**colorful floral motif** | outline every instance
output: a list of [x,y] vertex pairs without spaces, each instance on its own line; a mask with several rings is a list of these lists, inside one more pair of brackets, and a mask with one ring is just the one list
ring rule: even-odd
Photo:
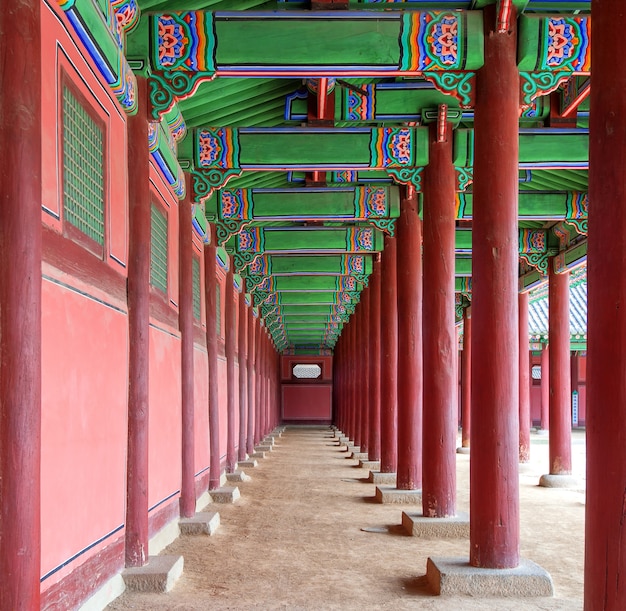
[[238,244],[237,248],[239,252],[261,252],[263,243],[262,228],[250,228],[241,230],[237,236]]
[[342,276],[341,279],[341,290],[346,291],[357,291],[357,283],[355,278],[351,276]]
[[588,17],[571,17],[564,18],[550,17],[545,20],[544,40],[548,41],[545,45],[544,64],[545,68],[575,71],[588,71],[590,67],[590,33],[591,23]]
[[236,130],[228,128],[219,128],[214,130],[207,128],[198,131],[197,136],[197,146],[198,162],[201,167],[206,168],[219,168],[226,169],[239,167],[239,149]]
[[220,215],[222,219],[249,220],[251,217],[251,203],[248,194],[248,190],[244,189],[238,189],[234,190],[221,190],[221,202]]
[[345,119],[349,121],[360,121],[373,120],[375,113],[375,95],[376,89],[374,85],[368,84],[361,88],[366,93],[365,95],[359,91],[345,89],[344,100]]
[[400,69],[408,71],[443,70],[452,69],[464,69],[464,60],[459,51],[463,47],[459,43],[463,34],[463,13],[443,12],[436,11],[426,12],[414,12],[403,13],[401,39],[401,52]]
[[333,182],[344,183],[351,183],[357,181],[357,171],[348,170],[333,172]]
[[265,275],[269,273],[269,267],[267,258],[264,256],[262,256],[257,258],[250,263],[250,273],[254,275]]
[[372,217],[380,218],[387,215],[387,190],[382,187],[375,188],[375,187],[364,186],[355,188],[355,218],[360,219],[368,219]]
[[546,251],[546,232],[543,230],[519,229],[519,253],[541,253]]
[[346,246],[348,250],[352,252],[365,251],[372,251],[374,248],[374,232],[373,228],[353,227],[347,229],[347,242]]
[[580,219],[588,217],[588,194],[580,192],[573,192],[568,194],[566,204],[566,219]]
[[169,15],[165,14],[156,16],[155,34],[157,54],[154,59],[158,68],[172,70],[182,70],[198,72],[215,72],[215,61],[214,57],[215,43],[213,31],[213,13],[206,11],[192,11],[184,13]]
[[363,256],[348,256],[347,261],[347,273],[351,274],[356,273],[362,274],[364,271],[365,261]]
[[110,0],[111,8],[113,9],[115,22],[114,21],[115,34],[122,49],[126,33],[131,32],[139,22],[140,13],[140,9],[136,0]]
[[413,162],[413,130],[410,128],[376,128],[372,130],[372,135],[370,144],[371,162],[371,166],[376,168],[399,167],[411,166]]

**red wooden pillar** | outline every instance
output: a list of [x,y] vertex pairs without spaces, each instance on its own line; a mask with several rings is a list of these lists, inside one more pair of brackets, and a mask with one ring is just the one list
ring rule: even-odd
[[421,221],[418,215],[418,198],[413,187],[404,188],[401,203],[401,213],[397,223],[397,253],[398,265],[397,269],[398,315],[398,391],[397,426],[398,436],[397,489],[410,490],[420,489],[422,484],[422,400],[423,396],[422,313],[422,261],[421,252],[422,234]]
[[209,242],[205,245],[204,252],[205,294],[206,322],[206,335],[209,385],[208,390],[208,407],[210,454],[209,490],[217,489],[220,485],[221,467],[219,420],[218,357],[217,322],[216,232],[214,224],[208,224],[207,229]]
[[266,430],[266,413],[267,391],[267,336],[265,327],[262,327],[261,338],[260,365],[260,379],[261,389],[259,409],[260,418],[259,441],[265,436]]
[[461,448],[470,448],[471,418],[471,360],[472,328],[471,306],[466,306],[463,311],[463,348],[461,358],[461,396],[462,414],[461,418],[462,422],[462,439]]
[[149,337],[151,213],[149,171],[149,153],[146,146],[148,134],[148,100],[146,79],[138,77],[137,82],[138,111],[136,115],[128,118],[129,221],[128,305],[129,331],[128,447],[127,454],[127,498],[125,536],[125,559],[127,567],[143,566],[148,560],[148,439],[149,397]]
[[593,59],[589,148],[590,152],[589,181],[589,197],[594,203],[589,212],[588,263],[588,359],[586,432],[587,440],[587,459],[584,602],[586,611],[601,609],[612,611],[626,609],[626,530],[624,522],[624,491],[626,487],[626,462],[624,458],[624,441],[626,437],[626,390],[623,373],[626,369],[626,238],[626,147],[626,62],[614,60],[625,53],[626,37],[617,34],[626,31],[626,11],[621,0],[592,0],[593,20],[593,37],[591,43]]
[[551,475],[564,475],[571,474],[571,380],[569,310],[569,272],[554,273],[554,260],[550,260],[549,269],[549,310],[550,376],[550,405],[549,458]]
[[550,392],[550,379],[549,356],[550,351],[548,344],[542,344],[541,361],[541,421],[540,425],[542,430],[549,430],[549,414]]
[[235,426],[235,356],[237,343],[236,332],[236,317],[235,300],[234,277],[231,260],[226,278],[226,282],[224,299],[225,309],[225,351],[227,370],[227,455],[226,459],[228,472],[233,472],[236,464],[235,443],[236,432]]
[[4,172],[0,187],[0,251],[2,258],[0,269],[0,430],[0,574],[2,578],[0,589],[0,608],[15,610],[40,609],[40,562],[41,536],[40,513],[41,413],[41,322],[42,302],[41,277],[42,255],[41,210],[41,88],[40,1],[27,0],[0,10],[1,51],[0,90],[2,113],[0,121],[0,158]]
[[358,304],[356,310],[353,314],[349,322],[350,340],[351,349],[350,350],[350,363],[349,367],[350,387],[350,411],[348,436],[354,443],[357,430],[357,413],[358,391],[358,382],[357,377],[358,365],[357,329],[358,321]]
[[397,303],[397,239],[385,234],[384,243],[384,250],[382,255],[381,318],[381,457],[380,473],[395,473],[397,468],[397,405],[398,383],[398,326]]
[[361,447],[362,425],[363,403],[363,380],[362,376],[363,370],[363,360],[364,339],[362,329],[363,307],[363,295],[356,308],[354,318],[355,348],[354,371],[355,402],[354,407],[355,411],[354,418],[353,442],[356,447]]
[[369,354],[369,429],[368,460],[373,461],[379,461],[381,457],[381,372],[381,263],[378,259],[374,264],[373,273],[370,278],[370,297]]
[[371,289],[368,285],[361,293],[361,304],[362,308],[361,313],[360,327],[361,343],[362,348],[361,352],[360,369],[361,403],[360,407],[361,413],[361,427],[360,452],[365,453],[369,453],[369,430],[370,408],[369,354],[370,346],[370,297]]
[[518,329],[518,159],[519,74],[516,63],[517,45],[515,8],[510,19],[510,29],[506,32],[497,32],[495,4],[484,9],[485,37],[485,61],[476,78],[473,242],[473,310],[472,415],[470,482],[470,562],[472,566],[488,568],[511,568],[519,565],[519,500],[518,455],[519,434]]
[[521,292],[519,296],[519,403],[519,463],[527,463],[530,459],[530,368],[529,345],[529,296],[528,292]]
[[424,175],[423,248],[424,265],[423,314],[425,322],[423,333],[424,365],[424,403],[427,407],[423,414],[423,477],[422,496],[423,514],[427,517],[454,517],[456,510],[456,435],[458,425],[458,379],[457,375],[458,345],[455,323],[455,202],[456,176],[452,158],[452,126],[447,120],[447,107],[439,106],[439,121],[429,126],[429,162]]
[[248,392],[247,388],[248,368],[249,361],[247,351],[248,347],[247,328],[247,309],[245,301],[246,286],[245,282],[245,278],[242,278],[242,290],[239,296],[238,343],[239,385],[239,433],[238,460],[246,460],[247,408],[247,400]]
[[181,392],[182,424],[182,465],[180,511],[182,517],[189,518],[194,515],[196,502],[195,486],[194,449],[195,444],[194,423],[194,342],[192,255],[192,219],[191,212],[193,187],[190,174],[186,173],[186,197],[179,205],[179,327],[181,335]]
[[256,326],[254,322],[253,308],[252,305],[246,309],[247,317],[246,315],[248,330],[247,365],[247,423],[246,450],[249,456],[254,452],[255,400],[255,390],[256,364],[255,360],[256,352]]

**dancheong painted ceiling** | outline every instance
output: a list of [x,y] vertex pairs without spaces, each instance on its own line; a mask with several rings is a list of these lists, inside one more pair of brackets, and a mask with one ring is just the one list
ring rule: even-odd
[[[125,110],[134,113],[136,75],[148,77],[152,120],[149,145],[152,155],[177,194],[184,197],[184,171],[193,174],[194,228],[209,240],[208,226],[215,225],[213,238],[246,282],[246,290],[282,352],[331,350],[358,301],[386,233],[394,233],[402,185],[412,185],[419,193],[423,169],[428,164],[427,127],[445,103],[448,120],[454,123],[454,163],[457,175],[456,300],[458,316],[471,297],[471,256],[474,74],[483,64],[483,9],[489,0],[317,2],[240,0],[70,0],[60,3]],[[502,0],[496,9],[503,20],[514,6],[518,16],[518,64],[521,79],[519,133],[519,288],[526,290],[544,283],[549,257],[559,254],[559,265],[576,268],[586,259],[591,2],[563,0]]]

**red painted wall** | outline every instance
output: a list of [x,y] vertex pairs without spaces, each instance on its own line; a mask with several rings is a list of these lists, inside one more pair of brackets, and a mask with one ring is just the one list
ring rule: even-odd
[[[287,356],[281,357],[281,416],[283,421],[332,422],[332,356]],[[297,378],[292,374],[293,367],[298,364],[318,364],[321,369],[321,376],[316,379]]]

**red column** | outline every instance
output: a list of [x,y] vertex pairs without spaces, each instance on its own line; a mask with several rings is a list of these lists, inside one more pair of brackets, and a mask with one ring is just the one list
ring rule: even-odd
[[357,433],[357,419],[358,387],[358,380],[357,376],[358,364],[357,327],[358,325],[358,304],[356,310],[351,317],[349,324],[351,349],[350,368],[350,415],[348,436],[354,443]]
[[361,427],[360,452],[369,453],[369,434],[370,400],[369,360],[370,338],[370,296],[371,290],[369,286],[361,292],[361,304],[362,308],[360,325],[361,345],[362,345],[360,367],[361,385]]
[[590,154],[589,177],[589,199],[594,202],[589,211],[588,266],[588,356],[586,437],[587,441],[587,460],[584,599],[586,611],[601,609],[612,611],[626,609],[626,530],[624,524],[624,491],[626,487],[626,462],[624,458],[624,441],[626,437],[626,388],[624,381],[626,362],[626,233],[626,144],[626,62],[614,60],[623,57],[626,39],[621,33],[626,31],[626,12],[620,0],[592,0],[593,20],[593,37],[591,42],[593,61],[589,146]]
[[519,303],[519,393],[519,463],[527,463],[530,459],[530,367],[529,344],[529,336],[528,332],[529,326],[529,296],[528,292],[521,292],[518,299]]
[[381,411],[381,263],[378,259],[374,264],[373,273],[370,278],[370,300],[369,353],[369,429],[368,460],[373,461],[379,461],[381,457],[381,433],[380,429]]
[[397,269],[398,315],[398,393],[397,424],[398,436],[397,489],[410,490],[420,489],[422,484],[422,395],[423,391],[422,318],[422,261],[421,252],[422,234],[421,221],[418,215],[418,202],[416,192],[411,186],[402,191],[401,213],[397,223],[397,255],[399,264]]
[[149,168],[149,153],[146,146],[148,134],[148,100],[146,79],[139,77],[137,90],[138,104],[137,114],[128,118],[129,221],[128,305],[129,331],[128,447],[127,452],[127,498],[125,536],[125,558],[127,567],[144,566],[148,557],[148,423],[149,413],[149,335],[151,214]]
[[471,359],[472,329],[471,306],[466,306],[463,311],[463,348],[461,358],[461,386],[462,424],[462,448],[470,448],[471,418]]
[[439,122],[431,124],[429,132],[429,163],[425,170],[424,182],[423,265],[423,317],[426,322],[423,332],[424,366],[424,403],[427,407],[423,414],[423,477],[422,496],[423,514],[427,517],[454,517],[456,510],[456,435],[458,425],[458,382],[457,373],[458,345],[455,324],[455,200],[456,176],[452,159],[452,125],[446,121],[447,108],[439,107]]
[[255,406],[255,377],[256,365],[255,361],[256,351],[256,327],[254,323],[254,318],[252,305],[246,309],[247,314],[248,336],[247,363],[247,425],[246,450],[249,456],[254,452],[254,437],[255,415],[254,404]]
[[541,361],[541,421],[540,425],[542,430],[549,430],[549,415],[550,389],[549,344],[542,344]]
[[354,374],[355,396],[354,435],[353,440],[355,446],[361,448],[362,426],[363,404],[363,360],[364,340],[362,327],[363,311],[363,295],[355,311],[354,321],[355,345]]
[[247,388],[248,366],[247,343],[248,345],[247,330],[247,308],[245,302],[245,295],[246,291],[245,278],[242,278],[242,289],[239,299],[238,340],[239,387],[239,433],[238,460],[246,460],[247,406],[247,398],[248,392]]
[[190,174],[186,173],[186,197],[179,205],[179,327],[181,335],[181,392],[182,424],[182,465],[180,511],[183,518],[191,518],[195,513],[196,496],[195,490],[194,447],[195,443],[194,426],[194,341],[192,255],[192,221],[191,212],[193,187]]
[[549,267],[549,314],[550,372],[550,418],[549,447],[550,475],[571,474],[571,378],[569,311],[569,272],[558,274],[554,272],[554,261],[551,259]]
[[226,459],[228,472],[233,472],[236,464],[235,443],[236,434],[235,425],[235,357],[237,341],[236,334],[236,314],[234,281],[234,277],[231,260],[226,278],[226,282],[224,299],[225,315],[225,351],[227,370],[227,455]]
[[519,73],[517,69],[516,14],[510,15],[511,31],[501,33],[496,30],[495,5],[490,5],[483,11],[485,27],[485,61],[476,78],[473,253],[472,424],[470,475],[470,562],[472,566],[488,568],[513,568],[519,564],[519,503],[518,458],[519,429],[518,334],[518,158]]
[[208,223],[207,228],[209,241],[204,250],[205,297],[206,319],[206,335],[209,385],[208,390],[208,405],[210,452],[209,490],[217,489],[220,485],[221,467],[220,461],[221,457],[220,446],[219,418],[218,359],[217,321],[217,307],[216,244],[215,226]]
[[263,330],[261,326],[261,321],[260,316],[256,320],[256,354],[255,358],[256,366],[255,389],[255,428],[254,443],[255,447],[259,443],[261,436],[261,411],[262,389],[262,377],[263,359],[262,355],[263,337]]
[[398,382],[398,327],[397,304],[397,239],[385,234],[384,249],[382,257],[381,311],[385,313],[381,320],[381,460],[380,473],[395,473],[397,468],[397,404]]
[[259,410],[260,418],[259,441],[265,436],[266,430],[266,414],[267,392],[267,361],[268,357],[267,346],[267,336],[265,327],[262,327],[261,338],[260,365],[260,377],[261,389]]
[[0,574],[2,578],[0,589],[0,609],[27,610],[40,608],[40,561],[41,537],[40,514],[41,412],[41,315],[42,307],[41,276],[42,254],[41,211],[41,88],[40,1],[26,0],[0,10],[1,54],[3,67],[0,71],[2,117],[0,121],[0,155],[4,174],[0,186],[0,251],[2,258],[0,269],[0,431]]

